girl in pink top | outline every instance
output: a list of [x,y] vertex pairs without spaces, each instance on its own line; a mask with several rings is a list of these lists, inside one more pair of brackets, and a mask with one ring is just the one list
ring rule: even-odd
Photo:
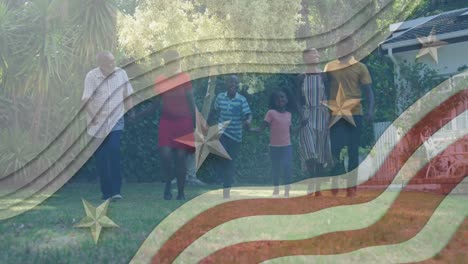
[[289,197],[290,186],[292,171],[292,150],[290,138],[291,118],[291,114],[288,110],[288,99],[286,93],[283,91],[274,91],[270,97],[270,109],[267,113],[261,126],[257,128],[252,128],[251,131],[256,132],[262,132],[266,127],[270,127],[270,154],[272,165],[272,175],[274,187],[273,197],[279,196],[279,178],[282,177],[285,187],[285,197]]

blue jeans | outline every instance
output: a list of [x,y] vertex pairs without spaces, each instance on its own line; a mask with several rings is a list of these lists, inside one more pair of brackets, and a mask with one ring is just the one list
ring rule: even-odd
[[238,142],[224,135],[219,138],[221,143],[227,152],[230,156],[232,160],[227,159],[220,157],[216,157],[216,171],[218,179],[222,179],[223,184],[223,188],[231,188],[232,182],[235,172],[235,164],[237,156],[240,146],[241,142]]
[[282,146],[280,147],[270,146],[270,154],[272,165],[272,174],[273,182],[274,186],[279,186],[279,178],[282,178],[285,185],[289,184],[291,183],[292,167],[292,146],[290,145],[288,146]]
[[[351,171],[356,168],[359,164],[359,140],[361,135],[362,125],[362,115],[352,115],[356,125],[355,127],[347,121],[343,119],[341,119],[335,124],[330,128],[331,145],[333,158],[337,162],[332,171],[332,175],[338,175],[342,174],[346,172],[344,166],[343,162],[338,162],[340,157],[340,153],[343,147],[347,146],[349,163],[347,171]],[[357,181],[356,176],[348,181],[348,185],[355,185]]]
[[121,192],[121,183],[120,144],[121,130],[111,131],[99,147],[96,152],[97,169],[100,176],[100,181],[102,196],[103,199],[107,199]]

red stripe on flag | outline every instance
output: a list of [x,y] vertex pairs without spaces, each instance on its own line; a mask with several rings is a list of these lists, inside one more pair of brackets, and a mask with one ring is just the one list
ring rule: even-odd
[[433,257],[424,261],[416,263],[422,264],[437,263],[466,263],[468,258],[468,218],[465,218],[464,222],[460,226],[445,248],[440,252]]
[[[325,255],[346,253],[366,247],[395,244],[404,242],[420,232],[444,198],[459,183],[467,176],[455,178],[451,183],[450,189],[445,189],[444,195],[436,195],[429,193],[422,193],[416,198],[414,193],[407,193],[409,186],[406,186],[384,216],[376,223],[366,228],[358,230],[335,232],[303,240],[261,241],[257,241],[241,243],[224,248],[205,258],[201,263],[259,263],[271,259],[285,256],[302,255]],[[409,184],[415,183],[417,179],[425,176],[425,170],[428,166],[427,164],[424,169],[420,170],[411,180]],[[450,146],[463,146],[468,137],[466,136]],[[440,157],[449,154],[453,148],[449,148],[436,157]],[[405,212],[412,212],[405,216]],[[465,176],[467,171],[465,166]],[[399,223],[391,223],[396,221]]]
[[[251,216],[260,215],[275,215],[302,214],[314,212],[328,207],[369,202],[381,194],[384,190],[380,190],[370,195],[351,200],[347,199],[334,199],[326,203],[318,204],[312,202],[316,199],[310,196],[306,196],[284,199],[250,199],[230,202],[216,206],[205,211],[188,222],[173,234],[152,259],[152,263],[171,263],[186,248],[205,233],[219,225],[234,219]],[[435,108],[415,125],[403,138],[394,148],[383,164],[373,177],[387,179],[382,183],[387,186],[391,183],[400,168],[417,149],[423,143],[420,136],[424,131],[428,135],[432,135],[443,126],[448,123],[453,111],[459,114],[466,110],[465,102],[468,98],[468,90],[465,89],[454,95]],[[389,166],[384,166],[391,159],[397,160],[397,166],[388,170]]]

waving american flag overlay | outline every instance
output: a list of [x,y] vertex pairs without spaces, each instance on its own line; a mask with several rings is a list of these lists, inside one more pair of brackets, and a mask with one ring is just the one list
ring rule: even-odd
[[[354,200],[327,197],[319,198],[304,195],[307,182],[298,182],[293,185],[293,197],[285,199],[269,199],[270,190],[265,188],[234,188],[234,201],[225,202],[215,198],[220,196],[220,192],[210,192],[194,199],[173,213],[154,229],[132,261],[137,263],[151,260],[155,263],[192,263],[201,261],[205,263],[256,263],[269,260],[280,263],[342,262],[355,261],[374,262],[382,260],[386,262],[414,262],[430,258],[446,246],[467,215],[466,197],[453,195],[462,190],[466,171],[453,182],[448,182],[450,188],[434,190],[442,194],[436,203],[426,204],[423,197],[408,204],[405,190],[410,188],[424,172],[423,167],[425,163],[450,154],[453,148],[464,145],[467,139],[464,134],[444,141],[442,151],[427,157],[424,163],[419,163],[417,156],[426,151],[421,146],[424,142],[417,138],[422,128],[430,127],[432,137],[436,138],[448,123],[439,122],[455,110],[458,115],[452,119],[457,121],[466,111],[465,104],[466,98],[465,77],[461,75],[445,82],[431,91],[405,112],[396,121],[413,122],[398,143],[387,149],[385,161],[379,163],[369,155],[360,166],[368,168],[363,172],[369,180],[360,184],[365,185],[378,177],[389,179],[386,188],[359,196]],[[424,207],[432,212],[423,222],[413,223],[419,231],[411,234],[401,232],[395,237],[373,238],[377,231],[396,231],[387,229],[388,221],[402,208],[415,212]],[[392,157],[404,157],[396,170],[388,171],[385,165]],[[390,184],[398,178],[404,178],[402,190],[392,190]],[[455,83],[460,85],[442,98],[438,92]],[[331,246],[329,250],[323,247],[323,243],[330,245],[337,242],[344,245],[339,251]],[[410,142],[410,155],[398,151],[405,146],[400,142]],[[414,109],[424,104],[426,109],[420,112]],[[381,140],[373,147],[384,149]],[[436,105],[430,105],[434,100],[439,101]],[[414,139],[405,141],[405,137]]]
[[[128,110],[121,107],[132,100],[135,105],[174,92],[171,96],[178,97],[176,88],[207,79],[203,92],[194,119],[195,129],[177,138],[179,144],[196,148],[196,169],[211,165],[202,163],[218,155],[227,160],[231,159],[229,149],[220,149],[222,133],[238,136],[228,127],[236,122],[232,117],[216,122],[207,122],[214,111],[248,111],[246,106],[232,106],[234,99],[247,101],[256,124],[261,123],[266,112],[265,94],[275,94],[279,88],[285,88],[284,96],[295,102],[295,89],[306,89],[308,83],[327,92],[314,107],[322,109],[333,121],[307,113],[300,108],[291,110],[293,117],[290,134],[293,148],[298,148],[299,135],[292,130],[309,115],[326,129],[345,124],[351,127],[366,126],[377,142],[361,153],[359,165],[345,172],[310,178],[294,174],[286,197],[272,195],[272,186],[252,186],[246,179],[258,177],[248,168],[236,173],[242,181],[222,189],[218,186],[185,202],[161,221],[154,221],[153,229],[143,233],[142,242],[126,261],[134,263],[369,263],[444,262],[447,254],[453,262],[468,259],[468,178],[468,79],[466,47],[468,42],[468,5],[423,16],[418,15],[429,1],[391,0],[322,1],[310,0],[236,0],[224,2],[205,0],[143,0],[131,15],[119,13],[115,18],[115,36],[118,40],[115,56],[125,57],[125,63],[105,76],[95,72],[102,83],[110,84],[106,76],[123,76],[126,92],[121,101],[116,92],[105,96],[98,92],[76,93],[59,102],[43,104],[45,110],[59,106],[75,110],[60,115],[60,120],[46,114],[39,120],[23,120],[27,123],[57,123],[57,131],[42,137],[36,149],[20,158],[21,162],[5,163],[11,153],[0,153],[0,220],[15,222],[43,204],[72,179],[107,139],[88,134],[90,130],[105,131],[120,124],[115,114]],[[141,201],[165,206],[173,196],[161,193],[165,200],[138,200],[126,208],[114,200],[122,198],[121,194],[106,196],[103,191],[104,204],[96,207],[83,198],[86,214],[81,223],[75,223],[75,215],[70,226],[91,227],[96,248],[86,250],[99,251],[99,235],[103,227],[129,228],[105,214],[137,208]],[[265,154],[267,143],[257,138],[249,150],[242,153],[244,161]],[[244,97],[222,98],[229,83],[241,80]],[[348,165],[355,160],[349,146],[338,154],[340,161],[332,160],[324,166],[328,169],[342,160]],[[180,98],[162,106],[177,109],[180,105]],[[356,131],[351,129],[334,135],[332,141]],[[371,120],[374,108],[386,122]],[[267,75],[282,81],[265,86]],[[88,105],[96,104],[97,98],[102,101],[94,112],[88,111]],[[19,135],[10,145],[23,144],[24,139]],[[98,60],[109,59],[109,53],[99,53]],[[381,92],[375,96],[390,97],[373,99],[372,88]],[[245,137],[253,138],[251,133],[240,125]],[[159,129],[151,132],[162,143]],[[334,73],[350,70],[344,78]],[[388,107],[395,117],[383,114]],[[6,142],[1,142],[0,151],[7,149]],[[14,148],[22,156],[23,145]],[[304,173],[305,168],[295,169],[296,174]],[[0,81],[0,89],[9,84]],[[320,186],[311,193],[311,185]],[[167,56],[176,50],[177,56]],[[180,70],[185,74],[179,79]],[[35,1],[23,1],[28,5]],[[378,82],[383,79],[393,82]]]

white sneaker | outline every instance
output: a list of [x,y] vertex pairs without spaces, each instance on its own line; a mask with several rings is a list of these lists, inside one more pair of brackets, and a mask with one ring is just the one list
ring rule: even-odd
[[112,199],[123,199],[122,195],[121,194],[117,194],[113,196],[112,195]]

